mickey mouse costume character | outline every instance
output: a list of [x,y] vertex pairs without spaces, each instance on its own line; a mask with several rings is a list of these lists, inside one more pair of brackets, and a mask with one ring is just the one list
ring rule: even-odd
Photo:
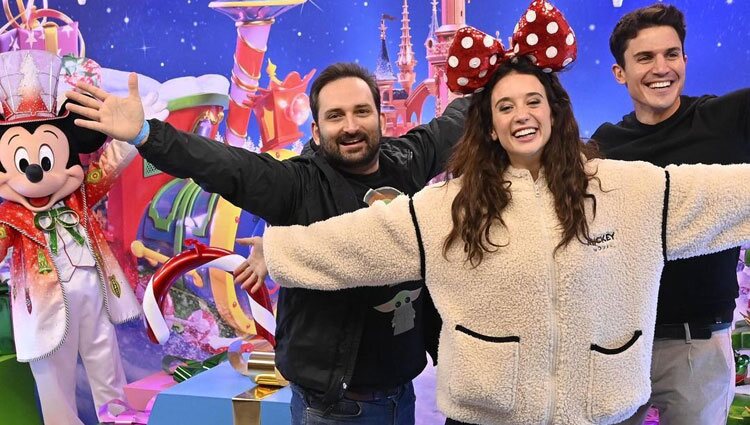
[[3,98],[0,125],[0,197],[4,199],[0,206],[0,258],[4,258],[11,247],[11,304],[18,360],[30,364],[36,383],[46,424],[82,424],[77,415],[75,395],[77,358],[79,354],[86,369],[97,409],[111,399],[122,398],[125,381],[114,325],[139,317],[141,309],[131,288],[111,251],[93,214],[93,206],[104,197],[119,174],[135,156],[136,150],[123,142],[111,141],[97,162],[84,172],[78,154],[95,152],[108,138],[103,134],[75,126],[74,119],[78,117],[63,106],[57,115],[56,96],[61,59],[45,51],[9,51],[0,55],[0,94]]

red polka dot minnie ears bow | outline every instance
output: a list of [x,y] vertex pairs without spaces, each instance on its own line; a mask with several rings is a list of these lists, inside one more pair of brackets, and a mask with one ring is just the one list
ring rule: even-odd
[[506,51],[502,43],[493,37],[473,27],[464,27],[458,30],[448,53],[447,84],[451,91],[466,94],[476,92],[484,86],[502,62],[521,56],[526,56],[537,66],[547,72],[558,71],[566,67],[576,58],[577,48],[574,33],[560,11],[547,1],[541,0],[534,0],[516,26],[513,33],[511,49]]

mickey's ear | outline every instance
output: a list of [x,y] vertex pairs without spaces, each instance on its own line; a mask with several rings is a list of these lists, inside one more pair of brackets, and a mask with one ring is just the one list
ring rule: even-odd
[[106,141],[108,136],[100,132],[80,127],[74,124],[74,119],[86,119],[85,117],[66,110],[66,106],[69,102],[76,104],[77,103],[67,99],[60,110],[63,114],[67,112],[67,116],[56,123],[61,130],[65,133],[74,152],[86,154],[94,152],[102,146]]

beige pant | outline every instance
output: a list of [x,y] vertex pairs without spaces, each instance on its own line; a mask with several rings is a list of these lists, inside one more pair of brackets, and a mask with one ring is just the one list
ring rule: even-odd
[[713,332],[711,339],[704,340],[691,340],[657,339],[654,343],[651,372],[652,384],[652,393],[649,402],[640,408],[633,417],[621,423],[621,425],[639,425],[643,422],[651,405],[659,410],[660,425],[722,425],[726,423],[729,407],[733,399],[735,373],[734,358],[731,344],[730,329]]

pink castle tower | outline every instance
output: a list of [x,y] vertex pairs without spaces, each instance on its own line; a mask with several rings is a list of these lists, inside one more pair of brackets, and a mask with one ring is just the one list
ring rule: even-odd
[[[391,16],[385,14],[381,16],[380,29],[381,48],[379,54],[376,64],[376,68],[374,73],[381,95],[381,110],[386,116],[386,122],[387,126],[395,122],[395,116],[393,113],[394,109],[392,104],[394,87],[396,80],[390,61],[387,47],[385,19],[394,20]],[[388,129],[385,135],[389,135]]]
[[441,32],[445,33],[452,31],[453,33],[460,28],[466,25],[465,14],[465,0],[442,0],[441,7],[442,20],[443,24],[438,30],[439,34]]
[[[398,81],[401,88],[396,85],[396,77],[393,72],[388,53],[385,20],[395,20],[391,16],[386,14],[382,15],[380,27],[381,47],[376,67],[375,76],[381,95],[381,111],[385,117],[385,136],[399,136],[418,124],[414,122],[408,122],[407,105],[410,90],[415,78],[414,68],[415,60],[411,46],[408,22],[408,9],[405,18],[406,22],[402,22],[402,33],[398,64],[400,72]],[[407,0],[403,1],[408,8]],[[404,88],[405,83],[410,89]]]
[[431,56],[434,56],[437,42],[437,37],[436,33],[439,27],[437,15],[437,0],[431,0],[432,9],[431,22],[429,28],[429,32],[424,44],[427,52],[426,57],[429,63],[428,70],[428,78],[433,78],[436,71],[436,69],[431,60]]
[[401,135],[421,122],[424,103],[429,96],[435,96],[435,116],[440,115],[453,97],[446,85],[446,76],[447,52],[457,30],[465,25],[465,0],[442,0],[441,4],[443,25],[439,25],[437,15],[437,0],[432,0],[432,17],[425,45],[428,64],[428,77],[414,87],[416,76],[414,69],[417,62],[414,55],[410,32],[408,4],[408,0],[404,0],[402,6],[401,34],[397,64],[399,70],[397,86],[387,49],[385,20],[395,20],[390,15],[382,15],[380,26],[381,49],[377,62],[375,74],[381,94],[382,111],[386,117],[386,129],[384,135],[389,136]]
[[427,50],[427,59],[429,63],[429,79],[432,83],[431,92],[436,98],[436,115],[442,112],[454,96],[446,86],[446,67],[449,48],[458,29],[466,25],[465,6],[465,0],[441,0],[441,7],[442,25],[437,26],[437,0],[432,0],[432,22],[430,26],[430,33],[425,43]]
[[416,78],[414,69],[417,63],[412,47],[409,22],[408,0],[404,0],[402,8],[401,34],[397,64],[399,71],[398,79],[401,86],[407,93],[410,93]]

